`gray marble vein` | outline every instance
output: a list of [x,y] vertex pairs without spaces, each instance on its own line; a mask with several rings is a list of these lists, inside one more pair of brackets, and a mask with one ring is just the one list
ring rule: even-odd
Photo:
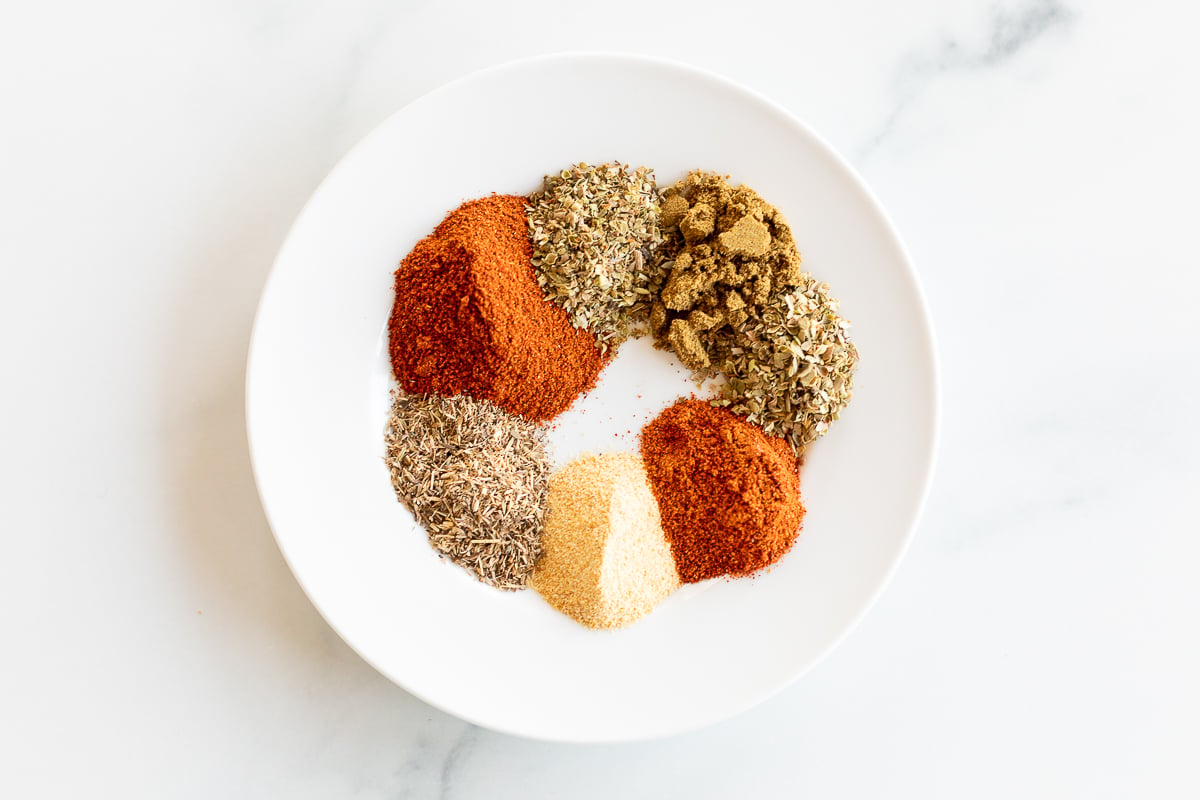
[[991,8],[985,43],[971,46],[956,38],[946,38],[913,52],[902,61],[894,78],[893,103],[882,121],[857,150],[857,159],[860,163],[869,159],[888,138],[933,83],[948,73],[981,72],[1001,67],[1042,39],[1052,31],[1068,27],[1077,16],[1077,12],[1067,7],[1059,0],[1035,0],[1015,8],[996,6]]
[[440,800],[447,800],[451,797],[455,777],[464,760],[478,740],[479,730],[476,726],[468,725],[448,752],[441,766],[439,796]]

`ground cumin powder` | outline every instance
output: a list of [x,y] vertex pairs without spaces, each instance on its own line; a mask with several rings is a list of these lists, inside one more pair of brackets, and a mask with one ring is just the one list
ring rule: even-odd
[[654,253],[661,288],[650,316],[650,327],[661,345],[668,345],[685,365],[697,372],[721,366],[729,346],[736,346],[734,332],[784,289],[801,283],[801,259],[789,227],[779,211],[746,186],[732,187],[722,175],[695,170],[663,192],[660,204],[665,241]]
[[797,536],[804,513],[800,497],[796,457],[785,439],[765,435],[762,430],[723,408],[714,407],[704,400],[681,400],[664,411],[641,431],[641,451],[652,491],[657,499],[664,530],[683,583],[696,582],[719,576],[745,576],[773,564],[791,548]]
[[564,310],[544,300],[531,264],[532,250],[525,213],[525,197],[493,196],[467,202],[449,214],[431,235],[420,241],[403,261],[395,275],[395,302],[389,322],[389,350],[395,377],[405,392],[451,396],[461,394],[489,401],[507,411],[534,421],[548,420],[567,409],[578,395],[594,385],[603,363],[590,333],[572,327]]

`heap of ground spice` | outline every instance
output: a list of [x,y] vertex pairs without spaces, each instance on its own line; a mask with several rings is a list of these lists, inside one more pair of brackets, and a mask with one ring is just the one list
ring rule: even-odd
[[629,452],[582,456],[550,477],[548,507],[542,539],[543,552],[528,582],[555,608],[590,628],[612,628],[628,625],[648,613],[681,583],[661,525],[659,511],[640,457]]
[[531,263],[532,249],[525,212],[525,197],[493,196],[467,202],[449,214],[431,235],[421,240],[401,264],[395,275],[395,302],[389,322],[389,349],[394,374],[402,389],[411,393],[463,394],[491,401],[504,410],[534,421],[548,420],[567,409],[577,396],[594,385],[603,363],[592,334],[572,327],[565,310],[544,300]]
[[733,187],[721,175],[696,170],[663,192],[660,204],[665,240],[655,253],[655,283],[662,283],[649,321],[657,339],[669,345],[685,365],[697,371],[707,369],[713,361],[710,351],[714,333],[728,325],[735,328],[776,293],[801,281],[801,259],[789,227],[778,210],[745,185]]
[[767,436],[761,429],[730,412],[701,400],[682,400],[662,412],[641,431],[641,452],[651,487],[659,505],[663,527],[682,581],[688,584],[724,575],[739,576],[751,574],[778,561],[794,544],[803,517],[796,458],[786,439]]

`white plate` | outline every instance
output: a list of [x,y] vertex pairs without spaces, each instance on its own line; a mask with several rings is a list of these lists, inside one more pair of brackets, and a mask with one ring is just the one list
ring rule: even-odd
[[[923,503],[935,450],[938,396],[933,339],[920,291],[905,251],[879,205],[845,162],[801,123],[761,97],[719,78],[663,61],[612,55],[566,55],[519,62],[476,73],[421,98],[392,116],[347,155],[313,195],[281,249],[263,296],[254,329],[247,379],[248,434],[260,495],[282,552],[311,601],[346,642],[385,676],[436,707],[493,729],[550,740],[613,741],[664,736],[718,721],[766,699],[809,669],[843,637],[878,594],[904,551]],[[503,593],[475,582],[458,568],[437,558],[393,493],[380,457],[390,381],[385,346],[393,270],[411,246],[465,198],[534,190],[544,174],[580,161],[615,160],[652,166],[663,186],[697,166],[730,174],[782,209],[793,229],[808,269],[834,287],[862,356],[854,401],[829,436],[811,448],[801,483],[808,514],[797,546],[773,571],[753,579],[687,586],[631,628],[609,632],[589,631],[551,609],[535,592]],[[559,460],[579,449],[633,447],[637,427],[689,385],[664,355],[640,342],[627,345],[581,413],[575,408],[556,432]]]

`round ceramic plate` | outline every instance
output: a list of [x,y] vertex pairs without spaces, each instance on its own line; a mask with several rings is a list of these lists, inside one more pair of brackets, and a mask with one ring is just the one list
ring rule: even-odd
[[[312,196],[281,249],[260,303],[246,380],[248,433],[259,493],[282,552],[313,604],[348,644],[385,676],[432,705],[488,728],[555,741],[614,741],[665,736],[714,722],[751,707],[805,673],[845,635],[877,596],[904,551],[923,503],[934,455],[937,423],[937,380],[931,330],[913,268],[880,206],[844,161],[795,118],[763,98],[724,80],[678,65],[623,55],[567,55],[524,61],[480,72],[438,89],[394,114],[347,155]],[[385,350],[394,269],[411,247],[462,201],[492,193],[527,193],[539,187],[543,175],[574,163],[614,161],[651,166],[664,187],[696,167],[727,173],[779,207],[791,224],[808,270],[831,285],[862,355],[853,402],[829,434],[809,449],[801,486],[808,513],[797,545],[774,569],[755,578],[686,586],[629,629],[600,632],[586,629],[550,608],[534,591],[504,593],[481,584],[431,550],[424,534],[394,495],[381,457],[391,378]],[[595,390],[564,416],[554,435],[554,458],[560,464],[580,451],[634,449],[639,427],[679,395],[694,390],[676,361],[641,340],[626,344]],[[567,98],[545,117],[530,116],[533,97]]]

